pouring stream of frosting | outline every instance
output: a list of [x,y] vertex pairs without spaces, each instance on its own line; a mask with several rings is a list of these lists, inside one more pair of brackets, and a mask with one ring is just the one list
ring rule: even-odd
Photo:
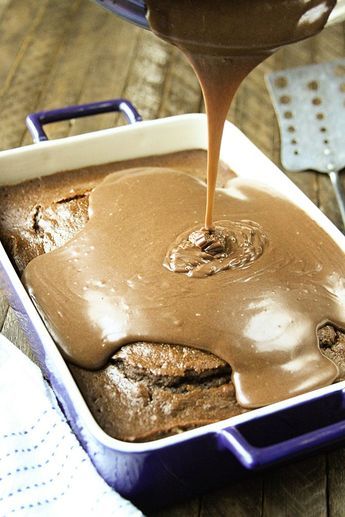
[[189,59],[199,79],[203,92],[208,120],[208,134],[207,201],[204,227],[208,229],[213,227],[213,218],[214,196],[223,126],[232,100],[243,79],[262,61],[281,46],[306,38],[319,32],[324,26],[336,0],[184,0],[147,0],[148,10],[148,20],[153,32],[181,49]]

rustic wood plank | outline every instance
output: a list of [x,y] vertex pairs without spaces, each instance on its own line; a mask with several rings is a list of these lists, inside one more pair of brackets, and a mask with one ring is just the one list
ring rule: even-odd
[[[127,24],[90,2],[82,2],[74,15],[72,22],[62,44],[55,64],[52,68],[37,103],[37,109],[48,109],[120,96],[130,64],[128,57],[135,46],[137,29]],[[73,134],[99,129],[113,125],[115,119],[114,115],[109,117],[105,116],[74,120],[63,123],[49,125],[46,129],[50,138],[58,138]],[[31,142],[28,133],[25,138],[25,143]],[[91,37],[95,33],[98,37]],[[125,54],[127,47],[129,54]]]
[[140,31],[137,44],[136,53],[128,78],[127,83],[123,91],[123,96],[131,100],[145,119],[153,119],[158,117],[161,104],[161,97],[164,90],[164,84],[173,50],[171,46],[160,40],[148,31]]
[[262,486],[263,481],[261,476],[257,478],[249,479],[231,486],[222,489],[203,496],[200,517],[261,517],[262,513],[262,499],[263,495]]
[[160,117],[168,117],[174,115],[199,112],[202,96],[201,90],[195,74],[190,64],[181,52],[177,49],[173,49],[170,62],[166,73],[163,91],[162,91],[160,107],[157,116]]
[[0,0],[0,21],[1,19],[1,18],[5,10],[9,4],[10,4],[11,0]]
[[185,503],[174,505],[170,507],[148,514],[147,517],[199,517],[200,507],[199,509],[200,504],[198,499],[194,499]]
[[265,153],[268,157],[273,158],[273,137],[275,129],[275,118],[274,111],[265,86],[264,75],[271,72],[274,68],[274,57],[271,57],[255,69],[251,73],[242,84],[234,100],[233,107],[231,108],[229,117],[251,140],[255,145]]
[[15,73],[7,85],[3,93],[0,104],[0,108],[2,116],[2,123],[0,129],[0,140],[2,148],[9,148],[17,146],[21,143],[25,130],[24,120],[26,115],[35,109],[43,85],[54,61],[62,40],[71,22],[71,15],[78,5],[78,1],[61,0],[57,2],[41,3],[45,7],[38,21],[35,25],[29,41],[20,56]]
[[34,30],[37,24],[40,20],[47,4],[47,0],[40,2],[33,0],[15,2],[7,1],[1,3],[0,10],[1,14],[0,23],[0,98],[6,91],[17,69],[17,67],[22,55],[30,41]]
[[345,448],[342,448],[328,454],[328,501],[329,517],[343,517],[345,514],[345,471],[344,467],[345,463]]
[[181,52],[162,41],[148,31],[139,31],[138,40],[132,63],[122,95],[133,102],[145,120],[169,116],[174,114],[189,113],[199,111],[202,95],[197,79],[191,67]]
[[[131,66],[135,56],[140,29],[122,20],[110,15],[109,13],[103,13],[107,15],[106,22],[102,31],[100,42],[95,46],[87,73],[87,79],[78,101],[80,103],[95,101],[112,98],[123,97],[123,91],[126,85]],[[92,131],[115,126],[124,122],[123,118],[110,114],[84,119],[75,120],[72,126],[70,134],[79,134],[83,132]]]
[[326,462],[324,454],[318,456],[283,467],[271,473],[266,475],[264,486],[263,517],[327,517],[327,503]]

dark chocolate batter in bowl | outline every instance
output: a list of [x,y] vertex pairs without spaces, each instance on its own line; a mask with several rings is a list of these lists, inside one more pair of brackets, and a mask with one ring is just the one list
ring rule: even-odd
[[296,206],[273,192],[265,192],[241,180],[231,180],[236,193],[215,192],[215,187],[222,130],[230,103],[240,83],[249,72],[279,46],[310,36],[323,27],[335,2],[331,0],[213,1],[182,1],[148,0],[150,25],[158,35],[180,47],[188,56],[198,75],[203,89],[208,117],[209,143],[206,217],[202,220],[206,186],[193,178],[169,169],[139,169],[108,176],[90,196],[89,222],[79,234],[58,250],[33,260],[25,270],[24,281],[56,340],[70,361],[89,369],[101,367],[116,350],[125,344],[140,341],[182,344],[212,352],[230,364],[238,402],[245,407],[261,406],[331,383],[337,376],[337,367],[321,354],[317,344],[316,329],[328,321],[339,327],[344,322],[345,292],[344,254],[327,235]]

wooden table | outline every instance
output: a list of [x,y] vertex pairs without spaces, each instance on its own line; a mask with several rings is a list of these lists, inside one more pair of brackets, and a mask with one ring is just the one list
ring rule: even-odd
[[[183,113],[203,111],[203,103],[199,87],[192,70],[178,51],[157,39],[152,34],[125,23],[86,0],[0,0],[0,150],[28,144],[31,140],[24,126],[25,115],[32,111],[122,96],[129,98],[140,111],[145,120]],[[178,506],[159,512],[160,516],[182,517],[211,516],[319,517],[328,515],[337,517],[345,515],[345,448],[326,454],[321,454],[233,486],[229,486]],[[276,120],[264,83],[264,74],[274,70],[344,57],[344,26],[338,25],[326,30],[318,36],[280,51],[255,70],[240,88],[228,117],[248,135],[251,140],[279,165],[280,143]],[[328,178],[311,172],[289,175],[307,195],[341,228],[340,218]],[[49,134],[52,139],[112,126],[121,122],[115,115],[103,115],[94,118],[66,122],[50,126]],[[0,328],[5,335],[27,352],[25,339],[17,323],[16,317],[0,292]]]

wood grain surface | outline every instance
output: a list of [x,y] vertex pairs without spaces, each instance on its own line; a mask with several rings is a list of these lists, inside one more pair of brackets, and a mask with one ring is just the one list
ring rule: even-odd
[[[31,141],[24,124],[25,116],[32,111],[122,96],[129,98],[136,106],[146,120],[183,113],[204,111],[201,93],[193,71],[179,52],[152,35],[112,16],[87,0],[0,0],[0,150],[29,144]],[[155,514],[164,517],[225,516],[234,517],[298,517],[345,516],[345,449],[338,449],[331,453],[318,455],[235,485],[231,485]],[[251,73],[239,90],[228,117],[267,155],[279,166],[280,138],[274,113],[264,82],[264,75],[275,70],[345,57],[344,40],[344,25],[335,25],[316,37],[281,50]],[[310,171],[288,175],[341,229],[341,222],[331,187],[327,177]],[[50,138],[58,138],[124,123],[118,115],[108,114],[88,119],[73,120],[50,125],[48,131]],[[23,350],[30,354],[23,334],[18,325],[14,311],[8,307],[4,296],[0,292],[0,328],[4,334]]]

